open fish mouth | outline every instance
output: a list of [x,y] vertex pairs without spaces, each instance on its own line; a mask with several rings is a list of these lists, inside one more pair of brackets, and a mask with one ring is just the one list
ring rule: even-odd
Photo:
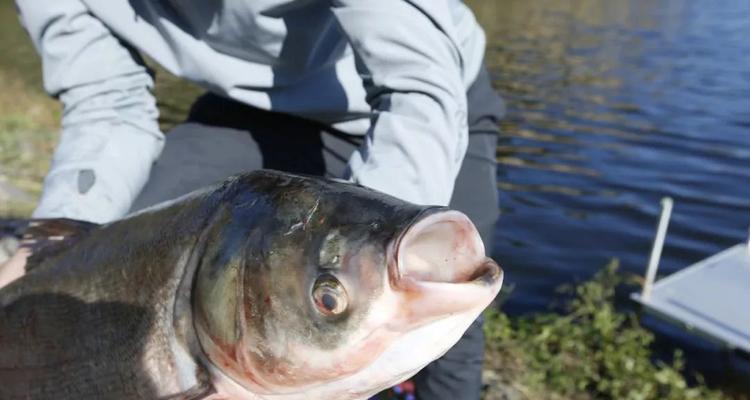
[[424,287],[459,286],[479,284],[499,288],[503,274],[501,268],[491,259],[486,257],[484,245],[477,230],[468,217],[461,212],[441,209],[432,209],[406,229],[396,242],[395,249],[389,268],[391,283],[395,288],[405,288],[417,285]]

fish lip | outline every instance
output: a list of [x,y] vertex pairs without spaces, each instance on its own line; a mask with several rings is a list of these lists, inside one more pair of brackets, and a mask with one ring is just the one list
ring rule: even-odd
[[[493,259],[486,257],[484,245],[475,226],[465,214],[445,207],[430,207],[418,214],[390,245],[388,260],[388,275],[392,287],[408,290],[417,286],[422,286],[426,283],[433,285],[481,284],[489,286],[499,286],[503,279],[503,270]],[[466,275],[461,279],[452,279],[448,281],[422,281],[406,275],[403,265],[403,255],[404,245],[408,243],[411,238],[416,237],[426,229],[440,222],[455,222],[471,229],[469,234],[475,235],[475,252],[482,255],[475,262],[464,268],[466,270],[471,270],[471,274]]]
[[494,284],[501,280],[503,276],[503,270],[492,258],[486,257],[481,263],[481,264],[469,278],[468,283],[482,283],[490,285]]

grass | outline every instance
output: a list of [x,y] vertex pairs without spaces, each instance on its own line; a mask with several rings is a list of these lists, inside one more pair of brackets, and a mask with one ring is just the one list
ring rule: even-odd
[[23,81],[0,69],[0,87],[5,88],[0,93],[0,215],[29,215],[41,191],[42,182],[48,168],[52,153],[57,139],[60,114],[60,107],[55,101],[47,97],[40,89],[36,90],[31,89]]
[[4,54],[0,59],[0,85],[3,89],[0,93],[0,216],[16,215],[21,216],[28,215],[32,210],[41,191],[42,182],[48,168],[52,153],[58,137],[60,114],[60,107],[56,101],[45,94],[41,82],[41,68],[29,39],[17,21],[13,2],[3,2],[0,6],[0,53]]

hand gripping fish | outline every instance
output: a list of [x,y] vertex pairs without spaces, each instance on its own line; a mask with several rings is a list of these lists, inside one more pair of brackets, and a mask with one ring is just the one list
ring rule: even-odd
[[48,220],[31,223],[29,236],[57,235],[49,246],[35,249],[24,276],[0,290],[0,399],[241,399],[254,400],[363,399],[409,377],[446,352],[498,293],[503,271],[486,254],[476,229],[465,215],[445,208],[417,206],[353,184],[266,171],[259,171],[234,177],[218,185],[102,226],[67,220]]

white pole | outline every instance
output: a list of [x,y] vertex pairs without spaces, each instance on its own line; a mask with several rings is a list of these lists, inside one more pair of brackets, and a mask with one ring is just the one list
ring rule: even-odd
[[648,300],[651,294],[651,290],[656,276],[656,273],[664,244],[667,229],[673,206],[673,200],[669,197],[664,197],[661,201],[662,208],[655,238],[653,244],[649,260],[645,281],[643,287],[641,296],[643,300]]

